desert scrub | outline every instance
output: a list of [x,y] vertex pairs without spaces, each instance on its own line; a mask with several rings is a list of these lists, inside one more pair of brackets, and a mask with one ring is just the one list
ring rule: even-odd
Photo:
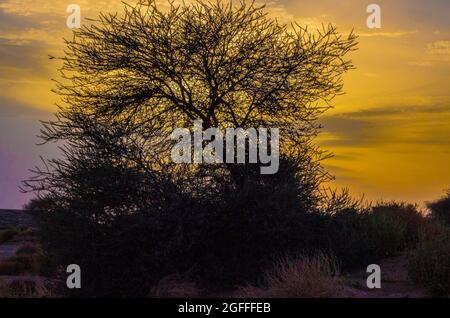
[[377,261],[382,258],[392,255],[401,250],[404,245],[406,234],[406,225],[398,218],[389,213],[370,210],[345,209],[336,213],[330,217],[325,231],[328,248],[338,259],[341,265],[345,269],[350,269],[366,265]]
[[17,275],[25,273],[38,274],[42,273],[42,264],[44,260],[44,254],[42,250],[38,247],[31,245],[25,245],[17,251],[15,255],[1,262],[0,263],[0,275]]
[[52,298],[56,296],[51,292],[51,288],[44,282],[39,281],[35,281],[31,279],[25,279],[21,280],[15,280],[11,282],[0,282],[0,298]]
[[340,297],[342,294],[343,286],[339,275],[339,268],[334,257],[323,253],[319,253],[314,256],[305,256],[297,258],[285,258],[276,262],[272,270],[268,271],[265,276],[263,287],[258,287],[251,285],[239,288],[243,297],[256,298],[262,297],[279,298],[325,298]]
[[5,230],[0,230],[0,244],[3,243],[4,243],[11,241],[18,233],[19,235],[19,231],[15,229],[3,229]]
[[426,218],[416,205],[410,204],[403,202],[389,202],[385,203],[380,203],[372,207],[372,213],[392,220],[392,222],[400,223],[404,230],[401,234],[403,234],[401,245],[401,249],[411,248],[415,247],[419,239],[419,231],[422,229],[426,222]]
[[450,226],[450,190],[448,190],[447,194],[439,199],[433,202],[428,202],[427,206],[431,212],[431,216],[435,219],[448,226]]
[[442,225],[436,223],[426,225],[420,235],[420,240],[416,250],[411,252],[408,265],[408,273],[412,280],[426,288],[433,296],[440,297],[450,297],[450,230]]

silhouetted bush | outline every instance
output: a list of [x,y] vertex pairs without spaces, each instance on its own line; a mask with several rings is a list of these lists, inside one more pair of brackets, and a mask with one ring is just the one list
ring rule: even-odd
[[372,213],[380,215],[383,217],[391,219],[395,222],[395,220],[401,223],[404,227],[404,236],[402,240],[402,244],[401,248],[414,248],[419,240],[419,234],[421,230],[427,221],[423,213],[421,213],[416,205],[411,204],[394,202],[388,203],[381,203],[377,205],[372,207]]
[[408,266],[408,272],[410,277],[416,282],[420,284],[429,290],[431,294],[435,296],[446,297],[450,297],[450,231],[447,227],[434,222],[429,222],[423,229],[420,236],[420,241],[416,250],[411,253]]
[[431,216],[435,219],[442,223],[447,225],[450,226],[450,191],[448,191],[448,193],[444,196],[436,201],[428,203],[427,205],[431,212]]
[[0,230],[0,243],[4,243],[12,240],[19,232],[18,230],[14,229],[3,229],[5,230]]
[[10,282],[4,282],[0,280],[0,298],[54,298],[58,296],[52,292],[52,287],[50,283],[46,282],[37,281],[24,279],[18,279]]
[[[282,159],[279,174],[267,176],[249,173],[239,188],[231,181],[222,181],[220,193],[213,192],[207,187],[194,187],[187,191],[185,185],[179,186],[167,182],[159,188],[161,196],[171,197],[156,204],[138,208],[136,202],[156,202],[153,191],[146,192],[138,185],[141,178],[135,171],[118,167],[108,180],[96,175],[98,170],[94,168],[76,177],[70,176],[73,186],[78,189],[77,197],[71,196],[52,200],[47,196],[38,206],[46,212],[40,214],[40,235],[55,269],[58,265],[79,264],[83,271],[83,296],[121,296],[126,295],[145,296],[154,284],[167,275],[183,273],[209,288],[229,286],[245,281],[254,282],[262,276],[264,271],[276,257],[301,251],[313,250],[323,247],[318,236],[323,225],[323,216],[310,212],[314,208],[301,200],[302,196],[313,196],[310,185],[300,183],[291,164]],[[120,194],[117,196],[100,196],[92,191]],[[101,168],[111,170],[106,166],[104,161]]]
[[302,193],[302,185],[297,182],[294,174],[289,168],[289,163],[281,164],[279,173],[274,176],[260,176],[250,179],[237,190],[224,191],[220,204],[211,208],[205,217],[203,237],[198,241],[199,245],[194,248],[195,258],[199,266],[200,275],[211,283],[220,285],[240,283],[244,281],[254,281],[261,277],[263,271],[273,263],[273,259],[282,255],[297,253],[301,251],[315,250],[322,247],[321,241],[318,236],[323,225],[323,219],[319,214],[308,213],[313,207],[308,207],[299,197],[308,193]]
[[329,248],[336,256],[344,268],[349,268],[366,265],[390,255],[399,250],[402,244],[404,238],[405,228],[403,224],[399,221],[381,214],[373,213],[370,211],[361,211],[349,209],[338,212],[330,218],[326,231]]

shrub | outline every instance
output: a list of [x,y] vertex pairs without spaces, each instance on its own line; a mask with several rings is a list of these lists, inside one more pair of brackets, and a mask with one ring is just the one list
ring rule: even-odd
[[450,189],[445,196],[438,200],[433,202],[428,203],[427,206],[430,209],[432,217],[442,223],[448,225],[446,226],[450,226]]
[[16,255],[26,255],[35,254],[39,252],[39,250],[35,245],[31,244],[26,244],[17,250]]
[[[279,173],[275,176],[268,176],[251,179],[236,192],[232,191],[225,192],[220,203],[204,214],[202,234],[193,246],[194,259],[198,265],[198,274],[206,281],[219,286],[231,286],[246,281],[255,282],[261,277],[261,273],[271,265],[274,259],[284,255],[292,255],[301,252],[311,252],[323,247],[322,242],[318,237],[323,227],[323,219],[320,215],[309,213],[304,201],[298,198],[302,195],[301,186],[297,182],[294,174],[288,167],[281,165]],[[193,216],[194,223],[198,216]],[[204,251],[215,251],[210,253]]]
[[314,256],[306,256],[294,259],[289,258],[285,258],[275,264],[274,268],[266,273],[264,287],[257,287],[250,285],[241,288],[242,297],[257,298],[262,297],[285,298],[323,298],[340,297],[342,294],[342,283],[338,276],[339,272],[336,260],[327,254],[320,253]]
[[0,282],[0,298],[52,298],[56,296],[51,292],[51,288],[43,282],[37,282],[33,280],[22,279],[20,280],[15,280],[11,282]]
[[25,264],[22,263],[12,259],[8,259],[1,262],[0,263],[0,275],[17,275],[22,274],[25,270]]
[[408,266],[408,273],[413,280],[428,289],[432,295],[446,297],[450,296],[450,230],[437,223],[426,224],[420,236],[420,241],[416,250],[411,253]]
[[351,268],[365,265],[398,252],[404,244],[406,233],[406,227],[398,218],[386,213],[380,213],[376,211],[364,210],[347,209],[338,212],[329,218],[326,232],[327,234],[328,248],[338,259],[344,268]]
[[34,258],[30,256],[14,256],[0,263],[0,275],[17,275],[21,274],[25,272],[35,272],[36,264]]
[[84,287],[80,292],[85,296],[148,296],[149,290],[163,278],[173,273],[191,273],[193,278],[203,287],[221,287],[232,286],[243,281],[256,282],[275,257],[281,254],[290,254],[305,250],[314,250],[322,246],[316,237],[323,225],[323,216],[308,213],[314,200],[314,186],[298,179],[295,168],[290,162],[281,160],[278,174],[265,177],[244,169],[240,170],[241,184],[223,177],[212,187],[203,181],[200,173],[184,176],[188,180],[177,185],[169,181],[160,184],[158,188],[149,188],[142,173],[133,169],[103,165],[99,167],[83,167],[77,174],[76,196],[58,197],[44,200],[46,205],[38,204],[44,212],[39,214],[40,234],[49,258],[49,268],[55,268],[59,265],[75,263],[83,267]]
[[426,222],[426,219],[422,213],[418,209],[416,205],[404,203],[390,202],[392,203],[382,203],[372,207],[372,212],[375,214],[382,215],[383,217],[391,219],[400,223],[404,226],[404,240],[402,244],[402,248],[410,248],[415,247],[419,239],[419,232]]
[[42,267],[42,262],[44,259],[44,255],[41,249],[27,245],[17,251],[15,256],[9,258],[5,260],[0,263],[0,275],[18,275],[24,273],[40,274]]
[[19,234],[19,231],[15,229],[6,229],[4,230],[0,230],[0,244],[3,243],[10,241],[18,234]]

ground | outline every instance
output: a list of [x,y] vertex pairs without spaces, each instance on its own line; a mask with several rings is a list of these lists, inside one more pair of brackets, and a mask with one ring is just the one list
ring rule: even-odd
[[[354,298],[418,298],[429,297],[423,289],[412,283],[407,274],[407,252],[403,254],[385,259],[379,262],[381,270],[381,289],[369,289],[366,285],[366,280],[368,275],[364,269],[346,274],[343,278],[344,286],[343,297]],[[19,235],[11,241],[6,243],[0,244],[0,264],[15,256],[18,250],[23,247],[34,243],[28,237]],[[18,275],[2,275],[0,272],[0,281],[2,284],[20,281],[27,282],[32,281],[38,284],[43,284],[46,278],[30,273],[26,273]],[[214,297],[239,297],[239,291],[230,291],[211,296]]]

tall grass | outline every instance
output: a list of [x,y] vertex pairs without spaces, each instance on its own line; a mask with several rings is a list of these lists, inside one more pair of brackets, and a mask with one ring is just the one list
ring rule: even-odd
[[274,268],[266,273],[263,287],[257,287],[250,285],[241,288],[242,297],[256,298],[261,297],[284,298],[327,298],[338,297],[342,295],[342,285],[338,275],[339,272],[337,263],[334,257],[328,255],[323,253],[319,253],[314,256],[307,256],[294,259],[287,257],[275,263]]
[[57,296],[51,292],[51,288],[44,283],[46,282],[40,282],[32,280],[22,279],[24,280],[15,280],[11,282],[0,282],[0,298],[53,298]]

